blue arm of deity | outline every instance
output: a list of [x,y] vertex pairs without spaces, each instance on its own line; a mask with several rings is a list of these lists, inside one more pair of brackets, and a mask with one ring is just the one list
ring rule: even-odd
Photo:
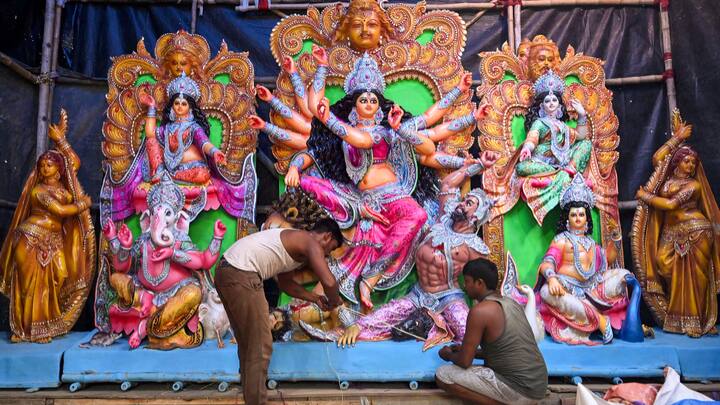
[[468,114],[450,121],[436,126],[432,128],[420,132],[426,136],[434,142],[441,142],[475,124],[475,119],[473,113]]
[[420,162],[422,165],[436,169],[458,169],[464,165],[465,160],[461,157],[451,155],[446,153],[440,152],[436,152],[429,155],[424,155],[420,156]]
[[401,125],[397,132],[399,137],[413,146],[417,153],[424,155],[432,155],[435,151],[435,144],[426,134],[427,130],[419,131],[415,131],[414,128],[404,127]]
[[289,75],[295,97],[297,107],[300,112],[303,116],[307,118],[311,118],[312,114],[308,107],[308,101],[305,83],[303,81],[301,77],[298,72],[294,72]]
[[323,65],[319,65],[317,69],[313,80],[312,85],[309,90],[308,101],[308,106],[310,111],[313,115],[317,117],[317,108],[319,103],[325,96],[325,84],[327,72],[327,66]]
[[282,117],[285,122],[295,131],[299,132],[301,134],[308,136],[310,135],[311,127],[310,121],[300,114],[293,110],[276,97],[272,97],[270,101],[271,108]]
[[283,145],[294,150],[304,150],[308,148],[306,142],[308,137],[299,133],[281,128],[268,122],[260,131],[268,135],[272,143]]
[[462,93],[459,87],[455,87],[447,93],[437,102],[425,111],[421,116],[426,123],[427,126],[431,126],[438,122],[444,116],[448,113],[449,110]]
[[352,146],[361,149],[371,149],[374,143],[372,136],[368,133],[355,128],[339,119],[331,112],[329,112],[329,117],[324,125],[334,134],[339,137]]
[[292,159],[288,166],[297,168],[298,172],[301,173],[306,169],[311,166],[314,162],[313,157],[309,154],[305,152],[301,152],[296,154]]

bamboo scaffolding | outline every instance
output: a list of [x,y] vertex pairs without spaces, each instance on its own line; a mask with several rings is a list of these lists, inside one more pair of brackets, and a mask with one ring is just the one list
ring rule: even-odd
[[0,52],[0,62],[11,70],[16,73],[21,77],[33,83],[38,84],[38,77],[29,71],[24,67],[15,61],[10,57],[4,53]]
[[634,210],[636,209],[638,205],[638,201],[636,200],[630,200],[628,201],[619,201],[618,204],[618,209],[621,211],[625,211]]
[[[497,7],[494,3],[486,2],[488,3],[457,3],[435,4],[429,4],[425,6],[429,10],[438,10],[442,9],[455,11],[460,10],[484,10],[493,9]],[[274,2],[266,9],[271,10],[304,10],[310,7],[321,8],[332,6],[341,3],[346,7],[348,6],[348,2],[320,2],[315,3],[311,2],[301,3],[278,3]],[[254,6],[244,6],[240,5],[235,8],[239,12],[256,11],[259,9]],[[128,1],[126,0],[108,0],[111,1]]]
[[653,6],[657,4],[656,0],[524,0],[522,4],[525,7],[550,7],[573,6]]
[[515,33],[514,6],[507,6],[506,10],[507,20],[508,43],[512,52],[516,54],[517,53],[517,49],[515,37]]
[[466,23],[465,24],[466,30],[467,30],[479,20],[488,10],[489,9],[483,9],[476,13],[471,20]]
[[198,0],[192,0],[191,17],[191,22],[190,33],[195,35],[196,31],[197,18],[198,10]]
[[514,20],[514,32],[515,46],[516,54],[522,39],[521,18],[521,4],[517,4],[513,6]]
[[38,77],[39,87],[36,140],[36,158],[46,151],[48,146],[47,132],[48,128],[50,104],[50,88],[52,80],[50,77],[50,72],[52,55],[54,27],[55,0],[46,0],[45,5],[45,11],[41,63],[41,72]]
[[63,3],[58,2],[55,7],[55,13],[53,27],[52,47],[50,71],[49,76],[52,80],[49,88],[48,105],[48,115],[52,115],[52,109],[54,94],[55,82],[58,76],[57,71],[59,47],[60,47],[60,33]]
[[606,79],[605,83],[609,86],[616,86],[629,85],[649,83],[655,83],[662,82],[664,79],[663,75],[647,75],[643,76],[636,76],[630,77],[612,78]]
[[[653,6],[657,4],[657,0],[523,0],[523,6],[528,7],[601,6]],[[447,3],[427,4],[427,9],[431,10],[438,9],[461,10],[476,10],[496,8],[496,5],[490,2],[477,3],[473,2],[459,2],[457,3]],[[127,4],[190,4],[195,0],[66,0],[66,2],[83,3],[104,3]],[[311,7],[321,8],[334,5],[338,3],[325,1],[319,2],[306,1],[302,2],[283,1],[275,0],[267,9],[280,9],[301,10]],[[242,0],[209,0],[207,4],[230,5],[236,5],[237,11],[254,11],[259,9],[255,6],[243,7]],[[346,6],[349,2],[339,2]]]
[[669,111],[671,114],[677,107],[676,91],[674,79],[672,56],[671,40],[668,11],[667,7],[660,3],[660,14],[661,34],[664,57],[665,76],[664,77],[666,85]]

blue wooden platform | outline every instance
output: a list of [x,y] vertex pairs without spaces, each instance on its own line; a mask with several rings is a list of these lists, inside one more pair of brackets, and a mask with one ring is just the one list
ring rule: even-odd
[[[78,343],[87,341],[94,333],[73,333],[65,338],[55,340],[51,345],[10,344],[5,340],[0,340],[0,387],[53,387],[60,383],[131,382],[153,381],[160,382],[239,382],[236,346],[226,341],[225,349],[218,349],[215,341],[206,342],[198,348],[187,350],[160,351],[140,348],[131,351],[125,338],[108,347],[81,348]],[[664,366],[672,366],[687,380],[720,380],[720,337],[712,336],[696,339],[656,331],[656,338],[640,343],[630,343],[619,340],[604,346],[571,346],[554,343],[548,338],[539,345],[547,362],[550,376],[571,376],[612,378],[653,377],[661,378]],[[361,342],[349,349],[339,349],[332,343],[278,343],[274,345],[274,351],[269,369],[269,378],[278,381],[374,381],[380,382],[403,381],[433,381],[435,368],[444,363],[437,355],[438,347],[422,353],[420,342]]]
[[69,349],[83,342],[87,332],[72,332],[64,336],[53,339],[50,343],[44,344],[22,343],[10,343],[6,333],[0,334],[0,388],[45,388],[56,387],[60,385],[61,367],[63,355]]
[[239,382],[236,346],[226,341],[225,349],[217,349],[217,341],[208,341],[194,349],[165,351],[146,349],[145,344],[131,351],[126,337],[122,338],[110,346],[81,348],[76,346],[66,351],[62,377],[62,381],[69,383],[77,382],[81,383],[139,381],[172,382],[176,381],[189,382]]

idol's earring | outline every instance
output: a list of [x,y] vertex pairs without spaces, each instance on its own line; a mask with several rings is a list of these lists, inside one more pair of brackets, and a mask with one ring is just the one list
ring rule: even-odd
[[380,125],[385,115],[381,109],[380,110],[379,108],[374,117],[375,123],[376,125]]
[[353,107],[348,117],[349,122],[354,126],[356,126],[358,121],[358,115],[355,107]]

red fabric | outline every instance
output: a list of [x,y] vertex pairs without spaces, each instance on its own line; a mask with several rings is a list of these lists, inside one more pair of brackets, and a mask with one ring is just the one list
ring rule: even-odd
[[663,54],[663,60],[672,60],[672,54],[671,52],[667,52]]
[[270,0],[258,0],[257,5],[259,10],[267,10],[269,7]]
[[174,179],[185,182],[195,184],[206,184],[211,179],[210,173],[208,168],[204,167],[196,167],[190,169],[179,171],[175,173]]
[[670,0],[656,0],[656,1],[660,6],[661,10],[666,11],[668,10],[669,6]]
[[674,78],[674,70],[670,69],[663,71],[663,79],[666,80],[673,78]]
[[624,383],[611,387],[605,394],[603,399],[610,401],[624,403],[642,403],[648,405],[654,404],[658,392],[657,388],[651,385],[638,383]]

